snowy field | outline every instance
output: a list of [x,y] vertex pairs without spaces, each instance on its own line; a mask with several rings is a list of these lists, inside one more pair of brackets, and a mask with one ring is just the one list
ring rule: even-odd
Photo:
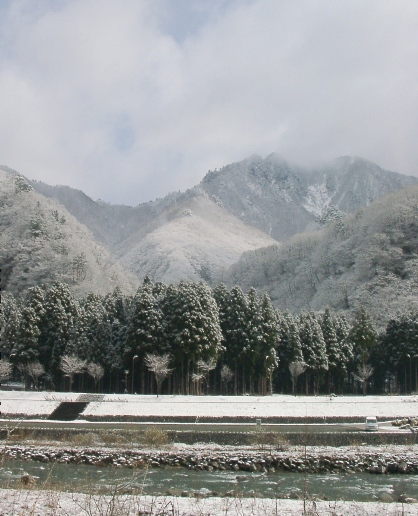
[[280,500],[249,498],[208,498],[204,499],[171,497],[127,496],[112,497],[108,496],[98,497],[76,493],[69,493],[46,490],[8,490],[0,489],[1,516],[104,516],[109,514],[124,516],[152,515],[189,516],[298,516],[305,514],[315,516],[417,516],[417,508],[416,504],[343,502],[306,501],[305,506],[303,500]]
[[[105,395],[103,402],[90,402],[83,415],[87,416],[112,417],[135,416],[144,417],[148,416],[171,417],[244,417],[248,418],[287,417],[363,417],[370,415],[392,419],[400,417],[418,417],[418,396],[344,396],[331,398],[327,396],[309,397],[295,397],[288,395],[276,395],[263,397],[241,396],[179,396]],[[0,391],[1,413],[10,418],[13,414],[46,417],[63,401],[75,401],[81,393],[20,392]]]

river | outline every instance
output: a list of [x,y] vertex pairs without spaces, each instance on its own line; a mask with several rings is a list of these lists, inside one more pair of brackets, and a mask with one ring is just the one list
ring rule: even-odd
[[183,468],[169,467],[142,469],[134,469],[54,463],[43,463],[18,460],[6,460],[0,470],[0,487],[17,487],[23,473],[36,477],[38,486],[48,486],[68,491],[111,493],[116,489],[122,493],[141,493],[151,495],[193,493],[224,495],[233,491],[235,495],[254,496],[268,498],[280,498],[301,496],[305,493],[309,496],[332,500],[365,501],[375,501],[384,493],[390,494],[395,501],[401,495],[418,498],[418,475],[380,475],[367,473],[345,474],[311,474],[278,472],[265,474],[255,472],[211,471],[193,471]]

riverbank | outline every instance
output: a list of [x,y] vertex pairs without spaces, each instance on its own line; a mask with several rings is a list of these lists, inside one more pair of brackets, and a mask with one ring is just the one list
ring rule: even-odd
[[159,497],[119,495],[109,496],[98,496],[85,494],[60,492],[48,489],[42,490],[32,489],[10,490],[0,489],[0,503],[2,516],[72,516],[76,514],[80,516],[251,516],[259,515],[268,516],[299,516],[303,515],[318,516],[417,516],[417,506],[405,503],[359,502],[339,501],[335,502],[300,500],[279,500],[238,497],[214,498],[185,498],[169,496]]
[[93,447],[52,445],[44,446],[15,445],[4,443],[1,454],[3,463],[15,459],[48,463],[56,462],[66,464],[137,469],[174,467],[191,470],[251,472],[272,473],[279,472],[348,474],[352,473],[391,474],[414,475],[418,474],[418,445],[410,446],[386,446],[368,447],[359,445],[354,447],[315,447],[291,446],[284,444],[273,446],[266,444],[257,446],[237,447],[230,446],[174,444],[157,449],[133,448]]

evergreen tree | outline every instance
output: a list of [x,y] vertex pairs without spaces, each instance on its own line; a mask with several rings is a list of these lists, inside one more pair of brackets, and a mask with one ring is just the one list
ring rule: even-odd
[[14,363],[25,365],[36,360],[39,355],[38,337],[40,333],[37,323],[37,320],[35,310],[29,305],[25,305],[22,310],[18,332],[18,337],[11,354]]
[[[384,363],[395,375],[397,383],[401,386],[404,392],[412,392],[416,388],[417,378],[412,369],[414,360],[417,367],[418,345],[418,313],[414,310],[409,310],[390,319],[387,325],[385,335],[383,339]],[[379,369],[378,354],[376,353],[373,358],[374,365]]]
[[305,365],[307,365],[306,384],[306,388],[307,394],[309,389],[309,378],[313,379],[313,392],[317,393],[321,385],[325,373],[328,369],[328,359],[326,351],[326,347],[321,328],[314,313],[311,311],[307,313],[301,313],[299,317],[300,323],[300,336]]
[[44,297],[45,291],[39,287],[33,287],[28,290],[21,313],[20,322],[18,332],[18,338],[12,352],[14,356],[13,359],[14,363],[18,363],[26,366],[28,364],[37,360],[39,356],[39,337],[45,313],[44,304]]
[[337,386],[340,372],[343,367],[344,358],[341,352],[340,344],[338,340],[336,328],[328,306],[319,320],[323,336],[325,342],[329,368],[328,369],[328,390],[329,392]]
[[333,319],[340,352],[339,370],[336,374],[338,379],[336,382],[339,386],[339,391],[342,392],[345,383],[350,380],[353,370],[353,360],[354,356],[353,351],[353,345],[349,335],[350,331],[350,328],[345,316],[342,314],[337,314]]
[[141,373],[141,392],[145,393],[145,376],[146,372],[145,361],[145,357],[150,353],[160,353],[166,350],[165,341],[163,338],[163,328],[162,313],[159,305],[152,291],[152,286],[149,282],[145,282],[138,290],[132,302],[130,318],[126,329],[125,362],[129,368],[132,363],[133,374],[135,367],[135,361],[138,360]]
[[247,295],[246,326],[246,338],[241,353],[241,360],[246,376],[243,381],[249,384],[249,390],[250,394],[254,394],[254,380],[259,373],[263,374],[263,367],[260,363],[260,350],[261,342],[263,337],[261,323],[261,308],[260,301],[254,288],[251,288]]
[[122,372],[124,364],[123,360],[126,344],[126,336],[129,317],[128,315],[132,309],[133,299],[130,297],[125,297],[118,287],[112,293],[105,296],[104,301],[104,305],[111,328],[111,339],[108,343],[106,349],[106,357],[103,363],[105,370],[110,372],[109,383],[110,381],[109,389],[111,389],[113,377],[117,382],[118,375]]
[[[273,393],[273,380],[272,382],[273,372],[278,368],[279,358],[276,352],[280,342],[280,330],[278,316],[274,309],[268,294],[264,294],[261,304],[261,319],[260,323],[261,337],[259,344],[259,353],[260,371],[262,371],[262,383],[261,394]],[[267,381],[270,383],[267,389]]]
[[299,330],[298,320],[287,311],[279,315],[278,321],[280,334],[280,341],[278,349],[278,356],[280,360],[277,375],[277,379],[284,390],[290,390],[291,386],[291,377],[289,369],[289,365],[293,362],[304,362]]
[[223,331],[225,346],[224,362],[230,366],[234,372],[234,393],[238,395],[238,386],[240,383],[242,392],[246,393],[245,381],[246,383],[245,368],[243,357],[243,349],[248,337],[248,322],[247,318],[248,306],[247,298],[240,287],[236,286],[231,289],[228,302],[224,311],[225,319]]
[[365,365],[368,361],[371,353],[377,341],[377,333],[368,313],[362,305],[357,312],[355,319],[351,328],[349,337],[352,343],[355,362],[358,364]]
[[167,289],[162,303],[165,337],[170,345],[174,358],[176,378],[181,392],[188,394],[190,386],[191,374],[197,370],[196,364],[199,359],[206,360],[210,358],[217,358],[222,349],[222,337],[219,319],[218,308],[209,287],[202,283],[197,284],[181,282],[177,285],[170,285]]
[[68,286],[59,282],[54,284],[46,291],[45,296],[43,323],[41,326],[41,333],[39,337],[40,350],[39,360],[45,367],[48,373],[53,376],[55,385],[58,385],[61,376],[59,368],[60,360],[64,353],[67,345],[71,338],[73,333],[73,329],[76,325],[79,309],[78,304],[74,299]]
[[22,307],[22,301],[15,298],[12,294],[4,293],[1,298],[0,323],[1,321],[0,330],[0,334],[2,347],[2,351],[6,357],[9,357],[12,352],[13,348],[17,346]]

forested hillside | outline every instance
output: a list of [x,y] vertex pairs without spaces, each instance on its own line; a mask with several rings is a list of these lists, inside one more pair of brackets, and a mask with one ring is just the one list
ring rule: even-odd
[[2,289],[13,293],[23,292],[29,287],[61,281],[68,283],[73,293],[80,295],[84,295],[91,291],[102,293],[111,291],[117,286],[128,292],[134,291],[138,282],[132,274],[126,270],[100,245],[92,237],[88,230],[69,213],[62,205],[35,192],[23,177],[0,170],[0,261]]
[[239,284],[246,290],[252,285],[260,291],[267,291],[278,308],[295,311],[302,309],[322,310],[326,305],[351,315],[361,305],[366,307],[379,328],[385,326],[387,320],[399,311],[403,312],[418,306],[417,290],[418,284],[418,186],[412,186],[381,198],[368,206],[344,217],[340,215],[320,232],[300,234],[281,246],[272,246],[245,254],[230,270],[227,280],[230,285]]

